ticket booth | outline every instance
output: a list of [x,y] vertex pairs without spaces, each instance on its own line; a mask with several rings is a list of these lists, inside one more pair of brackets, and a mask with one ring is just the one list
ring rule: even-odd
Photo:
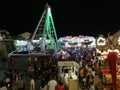
[[[68,89],[71,90],[79,90],[79,80],[78,82],[79,78],[78,80],[79,72],[79,68],[80,68],[79,64],[74,61],[58,61],[58,79],[63,81],[65,85],[65,83],[67,82],[68,86]],[[65,80],[67,77],[67,80],[66,82],[65,82],[64,78]]]

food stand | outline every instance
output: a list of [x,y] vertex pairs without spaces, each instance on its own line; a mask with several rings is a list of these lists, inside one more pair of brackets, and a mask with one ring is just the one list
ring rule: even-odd
[[79,82],[78,84],[79,80],[78,82],[79,68],[80,68],[79,64],[74,61],[58,61],[58,78],[64,82],[65,85],[64,78],[67,78],[68,82],[68,89],[71,90],[79,90]]

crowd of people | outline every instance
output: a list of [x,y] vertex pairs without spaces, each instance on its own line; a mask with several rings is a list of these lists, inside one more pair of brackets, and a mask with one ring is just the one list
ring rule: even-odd
[[[81,51],[77,51],[73,53],[68,53],[72,56],[68,57],[66,53],[65,55],[63,50],[59,51],[62,53],[59,58],[54,55],[50,57],[33,57],[31,61],[27,64],[27,71],[22,71],[10,70],[6,72],[5,72],[3,80],[1,81],[2,83],[0,84],[1,88],[7,88],[5,89],[0,89],[1,90],[66,90],[69,88],[66,88],[64,80],[59,80],[58,75],[58,70],[57,63],[59,60],[66,61],[76,61],[79,65],[80,66],[79,71],[78,81],[79,81],[80,88],[84,90],[103,90],[104,86],[104,81],[103,77],[102,72],[101,70],[107,66],[108,66],[106,60],[101,60],[103,59],[98,58],[98,56],[95,52],[95,49],[84,49]],[[69,51],[64,51],[67,52]],[[39,83],[38,81],[39,79]],[[3,83],[4,81],[4,85]]]

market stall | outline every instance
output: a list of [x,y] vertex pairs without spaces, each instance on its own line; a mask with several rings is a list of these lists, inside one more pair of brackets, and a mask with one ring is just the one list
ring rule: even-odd
[[79,83],[78,79],[79,71],[80,66],[74,61],[58,61],[58,78],[63,81],[65,85],[67,85],[69,90],[78,90],[79,89],[79,85],[78,81]]

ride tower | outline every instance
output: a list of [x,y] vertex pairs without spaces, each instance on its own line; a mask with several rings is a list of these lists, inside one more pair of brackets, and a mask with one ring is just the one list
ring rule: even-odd
[[38,40],[39,42],[37,45],[37,47],[39,47],[42,53],[46,53],[45,54],[49,52],[49,50],[56,50],[57,48],[57,41],[58,41],[56,32],[53,19],[50,6],[49,7],[48,3],[46,3],[45,8],[40,19],[36,28],[31,39],[31,43],[33,43],[34,40]]

